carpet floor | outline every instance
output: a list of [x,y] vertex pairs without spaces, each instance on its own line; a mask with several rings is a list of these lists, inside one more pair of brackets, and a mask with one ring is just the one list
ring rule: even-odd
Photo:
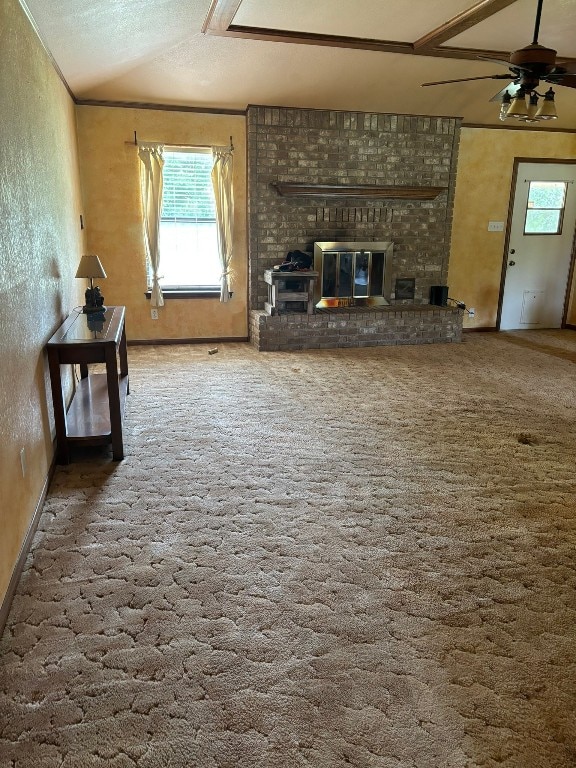
[[258,353],[246,344],[223,344],[210,356],[206,345],[129,349],[131,391],[125,425],[126,460],[114,464],[107,449],[77,451],[74,463],[57,469],[0,646],[0,767],[7,768],[573,768],[576,764],[576,407],[574,395],[576,331],[468,334],[462,344],[270,353]]

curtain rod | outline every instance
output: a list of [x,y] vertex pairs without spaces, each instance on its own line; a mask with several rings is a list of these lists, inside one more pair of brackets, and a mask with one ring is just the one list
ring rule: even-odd
[[[191,145],[185,145],[180,144],[176,145],[166,145],[169,146],[187,147],[194,148],[210,148],[214,145],[197,144]],[[130,141],[123,142],[127,145],[139,146],[138,138],[136,130],[134,133],[134,140]],[[234,137],[230,136],[230,150],[234,150],[233,142],[232,138]]]

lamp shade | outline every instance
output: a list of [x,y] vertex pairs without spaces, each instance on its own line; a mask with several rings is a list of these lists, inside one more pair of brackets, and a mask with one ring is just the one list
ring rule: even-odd
[[524,90],[519,89],[513,99],[507,114],[509,117],[524,118],[528,116],[528,109],[526,103]]
[[76,274],[76,278],[106,278],[107,276],[98,256],[94,254],[82,255]]
[[551,87],[545,94],[543,101],[535,116],[538,120],[548,120],[557,119],[557,114],[554,101],[555,93]]

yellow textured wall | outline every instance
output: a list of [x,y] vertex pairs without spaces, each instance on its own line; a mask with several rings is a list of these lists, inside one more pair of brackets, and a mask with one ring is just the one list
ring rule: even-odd
[[[0,5],[0,113],[2,117],[0,148],[0,346],[0,603],[4,597],[24,538],[43,489],[52,457],[51,402],[43,346],[71,308],[78,303],[78,287],[74,275],[83,248],[79,223],[80,207],[74,106],[16,0],[1,0]],[[20,461],[21,448],[25,450],[27,471],[23,477]]]
[[[476,309],[474,318],[465,317],[464,326],[474,328],[494,327],[496,323],[504,252],[505,232],[487,232],[488,221],[507,221],[514,162],[514,158],[539,158],[576,159],[576,134],[545,131],[527,131],[462,128],[456,184],[448,283],[451,296]],[[573,301],[567,322],[576,322],[576,308]]]
[[[89,250],[100,255],[108,277],[99,283],[107,304],[125,305],[127,309],[126,330],[129,339],[169,339],[247,337],[246,139],[244,117],[172,111],[79,106],[77,110],[82,184],[86,211],[86,230]],[[144,296],[147,286],[144,244],[141,221],[139,177],[139,161],[136,147],[130,143],[136,130],[139,140],[176,145],[226,145],[232,135],[235,149],[234,168],[235,220],[233,262],[233,300],[223,304],[217,299],[169,299],[159,311],[159,320],[153,321],[150,316],[150,302]]]

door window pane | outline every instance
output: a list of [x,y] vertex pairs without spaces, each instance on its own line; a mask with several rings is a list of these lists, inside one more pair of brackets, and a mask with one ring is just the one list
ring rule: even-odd
[[556,210],[528,210],[526,216],[525,234],[557,234],[560,230],[560,211]]
[[530,187],[528,201],[528,208],[550,208],[563,209],[566,192],[566,182],[530,182]]
[[563,214],[566,195],[566,182],[546,181],[530,181],[524,231],[524,234],[561,234]]

